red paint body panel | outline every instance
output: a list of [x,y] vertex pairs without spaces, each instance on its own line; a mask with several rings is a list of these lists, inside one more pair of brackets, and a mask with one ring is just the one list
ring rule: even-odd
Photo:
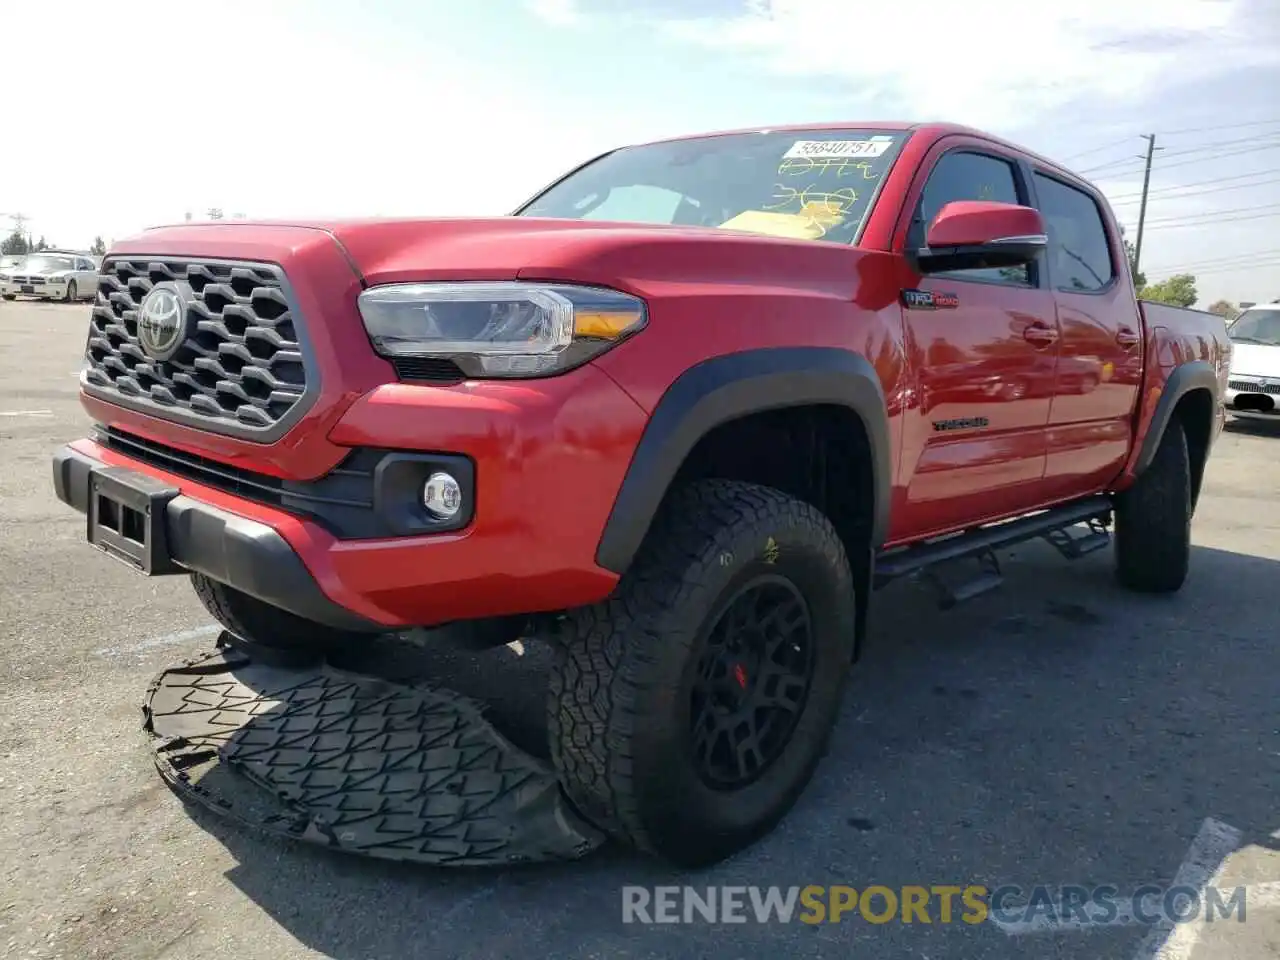
[[[1225,341],[1195,313],[1138,307],[1126,268],[1107,292],[1090,296],[921,276],[904,253],[908,223],[934,161],[950,148],[973,147],[1048,171],[1097,195],[1090,186],[1043,159],[980,132],[949,125],[856,124],[911,131],[870,206],[858,247],[692,228],[521,218],[203,224],[160,228],[115,246],[112,253],[262,260],[281,265],[295,291],[317,358],[322,391],[310,412],[281,440],[269,446],[221,437],[81,397],[92,418],[185,451],[275,477],[303,480],[322,476],[355,446],[466,454],[476,465],[476,514],[460,533],[341,542],[310,521],[136,463],[84,440],[75,448],[105,463],[127,465],[175,484],[187,495],[272,527],[289,542],[330,600],[388,627],[578,606],[607,597],[618,577],[594,563],[596,548],[651,413],[678,377],[706,359],[765,347],[824,346],[855,352],[870,360],[886,398],[892,465],[889,545],[902,544],[1118,487],[1129,482],[1161,389],[1176,364],[1206,358],[1225,374]],[[609,286],[642,297],[649,306],[648,328],[583,368],[552,378],[436,386],[402,384],[369,344],[355,305],[361,288],[386,282],[523,279]],[[959,294],[953,306],[931,311],[904,307],[903,290]],[[1120,343],[1121,327],[1139,334],[1137,344]],[[1119,233],[1108,212],[1107,225],[1119,250]],[[1011,227],[1032,222],[1012,212]]]

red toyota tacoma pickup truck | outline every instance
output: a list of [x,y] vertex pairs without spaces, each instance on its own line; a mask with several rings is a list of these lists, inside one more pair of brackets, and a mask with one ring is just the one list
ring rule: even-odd
[[326,223],[220,223],[157,228],[116,245],[104,261],[88,334],[80,395],[95,429],[54,456],[57,495],[87,516],[87,540],[147,575],[187,574],[208,610],[248,647],[331,647],[410,627],[465,624],[492,643],[546,636],[558,650],[548,692],[550,751],[566,794],[584,815],[622,841],[686,864],[714,862],[760,837],[792,807],[823,753],[876,587],[897,577],[976,560],[972,578],[939,587],[949,603],[997,584],[996,548],[1039,536],[1071,558],[1114,541],[1117,576],[1132,590],[1174,592],[1188,573],[1190,524],[1209,450],[1220,429],[1231,348],[1220,317],[1137,302],[1118,226],[1098,190],[1056,163],[979,131],[947,125],[859,124],[709,134],[617,149],[574,169],[509,217]]

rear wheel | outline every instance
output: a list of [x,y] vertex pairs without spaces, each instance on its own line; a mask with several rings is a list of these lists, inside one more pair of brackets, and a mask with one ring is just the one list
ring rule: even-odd
[[853,651],[856,595],[843,545],[829,521],[815,508],[769,488],[736,482],[702,481],[676,492],[613,596],[605,603],[571,613],[551,680],[548,710],[551,750],[566,793],[587,817],[619,839],[683,865],[703,865],[721,860],[766,834],[792,807],[813,774],[834,723]]
[[1166,429],[1152,462],[1132,486],[1117,497],[1115,524],[1115,552],[1117,580],[1128,589],[1149,593],[1170,593],[1181,588],[1188,573],[1190,549],[1190,529],[1192,513],[1190,459],[1184,428],[1176,418]]
[[192,574],[191,579],[195,592],[208,612],[224,627],[248,647],[270,650],[322,653],[354,642],[367,641],[369,635],[335,629],[306,619],[264,602],[200,574]]

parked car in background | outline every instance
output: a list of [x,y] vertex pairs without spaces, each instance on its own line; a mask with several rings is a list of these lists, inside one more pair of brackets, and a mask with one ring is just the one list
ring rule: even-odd
[[1276,399],[1280,394],[1280,299],[1273,303],[1252,305],[1242,312],[1228,328],[1228,334],[1233,344],[1230,378],[1225,396],[1226,409],[1229,416],[1250,419],[1278,419]]
[[8,276],[0,293],[9,301],[19,296],[51,300],[73,301],[92,298],[96,291],[98,269],[93,259],[84,254],[67,251],[47,250],[27,256]]
[[25,259],[25,255],[7,255],[0,258],[0,294],[4,295],[5,299],[12,299],[7,290],[7,285],[12,275],[20,266]]

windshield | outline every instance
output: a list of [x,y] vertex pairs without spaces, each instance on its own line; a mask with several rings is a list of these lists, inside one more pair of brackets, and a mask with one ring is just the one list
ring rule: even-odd
[[44,273],[73,269],[73,261],[68,258],[35,255],[28,257],[23,265],[24,270],[34,273]]
[[1270,308],[1251,308],[1242,313],[1228,329],[1228,334],[1231,340],[1238,343],[1280,346],[1280,306]]
[[875,189],[892,164],[907,134],[873,129],[815,131],[735,134],[622,148],[595,161],[558,182],[516,213],[525,216],[725,228],[792,238],[854,243]]

